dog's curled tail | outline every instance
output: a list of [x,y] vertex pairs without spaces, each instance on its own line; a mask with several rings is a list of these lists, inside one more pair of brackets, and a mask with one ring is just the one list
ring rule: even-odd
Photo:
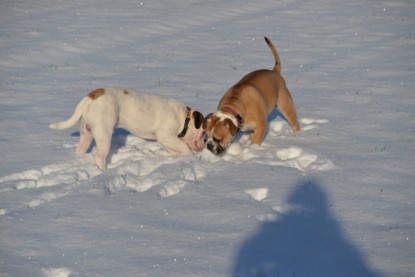
[[277,50],[271,41],[266,37],[264,37],[265,40],[267,44],[270,48],[274,56],[275,62],[275,64],[272,70],[278,73],[282,72],[281,71],[281,64],[278,52]]
[[84,97],[78,104],[76,107],[74,112],[70,118],[65,121],[57,122],[53,123],[49,125],[49,128],[54,129],[65,129],[73,126],[78,122],[82,115],[86,110],[89,106],[92,100],[90,97]]

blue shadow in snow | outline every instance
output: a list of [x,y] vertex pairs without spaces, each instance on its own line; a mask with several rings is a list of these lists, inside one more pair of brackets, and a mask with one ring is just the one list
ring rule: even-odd
[[[126,136],[130,134],[131,133],[127,131],[127,130],[119,128],[115,128],[113,133],[113,137],[120,136]],[[74,137],[80,137],[80,132],[79,131],[71,133],[71,136]]]
[[[112,155],[116,154],[120,148],[126,145],[127,136],[131,133],[124,129],[120,128],[115,128],[112,135],[112,140],[117,137],[117,143],[112,143],[110,152],[108,155],[107,160],[111,160]],[[92,142],[86,152],[88,153],[92,151],[92,149],[96,146],[94,138]],[[71,134],[72,137],[80,137],[80,132],[78,131]]]
[[251,238],[243,244],[239,251],[233,270],[233,277],[251,276],[262,277],[302,277],[306,276],[317,277],[377,277],[381,276],[367,266],[360,252],[352,243],[347,241],[337,221],[330,212],[327,197],[321,186],[315,181],[299,184],[288,198],[288,207],[291,207],[290,212],[280,216],[276,221],[263,223],[258,232]]

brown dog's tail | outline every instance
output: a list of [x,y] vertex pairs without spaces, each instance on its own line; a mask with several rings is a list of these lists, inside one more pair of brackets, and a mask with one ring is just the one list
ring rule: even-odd
[[271,41],[266,37],[264,37],[264,38],[266,42],[270,48],[274,56],[275,62],[275,64],[272,70],[278,73],[282,72],[281,71],[281,64],[280,60],[279,55],[275,47]]

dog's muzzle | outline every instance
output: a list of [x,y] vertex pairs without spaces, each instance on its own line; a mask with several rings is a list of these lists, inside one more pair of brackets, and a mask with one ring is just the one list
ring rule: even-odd
[[219,155],[224,152],[225,149],[219,144],[214,143],[216,142],[210,141],[207,144],[207,149],[213,153],[213,154],[218,155]]

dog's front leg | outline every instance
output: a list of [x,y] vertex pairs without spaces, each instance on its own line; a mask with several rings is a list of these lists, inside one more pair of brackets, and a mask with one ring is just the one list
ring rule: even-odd
[[266,129],[266,123],[262,122],[261,124],[257,124],[259,125],[255,128],[254,129],[252,135],[252,144],[255,144],[260,145],[262,142],[263,141]]

